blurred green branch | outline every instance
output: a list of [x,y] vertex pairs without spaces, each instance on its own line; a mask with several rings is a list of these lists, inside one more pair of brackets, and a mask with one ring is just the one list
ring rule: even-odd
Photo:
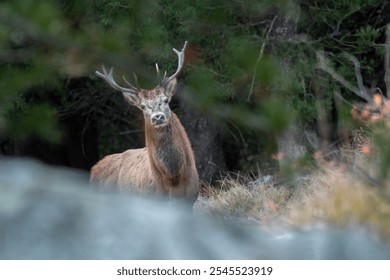
[[[77,59],[83,59],[83,61],[87,66],[94,65],[93,68],[98,67],[95,65],[103,64],[116,66],[129,72],[133,72],[136,67],[138,74],[147,77],[149,72],[142,64],[140,58],[135,55],[134,52],[126,51],[126,56],[122,53],[120,54],[110,51],[105,50],[101,45],[90,42],[86,40],[79,42],[63,36],[55,36],[43,31],[33,22],[14,13],[4,6],[0,6],[0,23],[8,27],[12,30],[20,31],[25,36],[36,44],[43,46],[49,47],[58,52],[65,53],[76,56]],[[8,58],[3,60],[5,63],[7,59],[13,61],[24,61],[29,58],[31,54],[26,50],[12,50],[12,55],[10,51],[3,51],[0,56],[6,57]],[[104,33],[103,29],[95,31]],[[86,70],[92,70],[87,67]]]

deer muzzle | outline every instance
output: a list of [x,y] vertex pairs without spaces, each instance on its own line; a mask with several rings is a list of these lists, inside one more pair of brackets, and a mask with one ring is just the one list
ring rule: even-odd
[[157,113],[157,114],[152,115],[151,120],[152,125],[161,125],[166,123],[167,121],[167,119],[165,115],[161,113]]

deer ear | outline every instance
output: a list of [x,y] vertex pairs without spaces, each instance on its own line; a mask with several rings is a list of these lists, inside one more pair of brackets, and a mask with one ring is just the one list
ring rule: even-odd
[[168,82],[165,87],[165,94],[170,98],[172,97],[175,92],[176,87],[177,83],[177,81],[175,77],[174,79]]
[[130,103],[131,105],[139,107],[140,103],[140,99],[136,94],[124,91],[122,93],[126,101]]

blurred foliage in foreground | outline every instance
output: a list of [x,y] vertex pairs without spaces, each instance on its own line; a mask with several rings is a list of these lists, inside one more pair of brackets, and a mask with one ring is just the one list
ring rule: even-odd
[[[180,48],[186,39],[190,42],[185,69],[180,79],[188,86],[192,109],[219,121],[223,135],[225,153],[239,149],[234,169],[255,170],[264,160],[264,150],[271,154],[277,152],[276,138],[289,122],[299,118],[307,127],[323,120],[331,125],[327,137],[330,142],[336,139],[333,123],[345,130],[351,128],[348,112],[349,104],[344,102],[335,114],[334,93],[338,89],[349,103],[358,99],[316,68],[316,51],[325,51],[334,69],[353,84],[355,79],[354,67],[343,55],[346,51],[359,59],[367,86],[376,82],[376,86],[384,88],[380,78],[383,71],[385,28],[389,20],[390,4],[379,0],[361,1],[295,1],[291,0],[235,1],[216,0],[182,1],[142,1],[21,0],[17,1],[3,1],[0,5],[0,105],[0,142],[4,154],[8,153],[6,143],[37,137],[46,141],[60,143],[66,141],[61,120],[78,113],[85,117],[84,131],[93,124],[98,128],[100,154],[120,150],[121,140],[106,140],[113,134],[122,133],[128,122],[100,91],[108,91],[103,82],[97,80],[93,73],[102,64],[115,66],[118,74],[136,72],[142,87],[149,88],[155,86],[154,63],[158,62],[162,70],[173,71],[177,64],[171,47]],[[284,28],[280,21],[291,22],[290,29],[296,33],[284,39],[277,38],[276,29]],[[383,151],[384,166],[381,172],[386,177],[390,167],[389,151]],[[75,87],[71,81],[88,77]],[[131,137],[124,137],[125,142]]]

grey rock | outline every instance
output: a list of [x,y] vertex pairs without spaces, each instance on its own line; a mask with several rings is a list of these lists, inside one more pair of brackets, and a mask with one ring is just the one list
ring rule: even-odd
[[49,167],[33,161],[2,159],[0,163],[0,259],[390,259],[390,245],[379,241],[362,228],[338,229],[326,226],[308,230],[299,230],[282,227],[249,227],[213,219],[191,211],[188,206],[179,201],[169,201],[161,198],[151,197],[138,198],[127,195],[97,191],[88,184],[87,175],[70,170]]

